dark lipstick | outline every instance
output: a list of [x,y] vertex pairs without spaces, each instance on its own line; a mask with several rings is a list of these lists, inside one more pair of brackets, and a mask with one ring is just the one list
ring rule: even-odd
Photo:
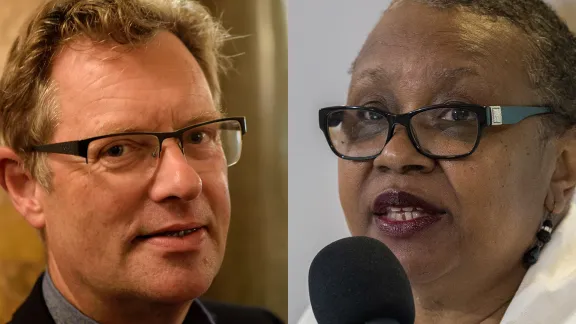
[[377,196],[372,205],[372,213],[375,219],[375,223],[381,232],[388,236],[396,238],[408,238],[432,225],[440,220],[446,211],[429,202],[424,199],[403,191],[387,191]]

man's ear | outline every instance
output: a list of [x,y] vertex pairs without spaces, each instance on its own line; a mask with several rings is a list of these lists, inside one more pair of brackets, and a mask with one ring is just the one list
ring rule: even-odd
[[6,192],[15,208],[26,220],[30,225],[37,229],[42,229],[45,225],[45,221],[41,203],[39,199],[38,194],[42,189],[37,181],[25,170],[21,159],[13,150],[7,147],[0,147],[0,184]]
[[557,150],[557,157],[555,169],[553,173],[546,201],[546,206],[548,210],[555,214],[561,214],[569,207],[574,193],[574,189],[576,185],[576,129],[574,130],[569,130],[562,138],[558,139]]

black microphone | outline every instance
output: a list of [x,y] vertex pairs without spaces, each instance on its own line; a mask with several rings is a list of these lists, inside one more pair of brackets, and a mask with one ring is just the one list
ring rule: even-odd
[[309,269],[309,291],[312,309],[318,324],[414,324],[415,316],[414,301],[408,277],[400,263],[390,249],[378,240],[367,237],[349,237],[333,242],[321,250],[314,259]]

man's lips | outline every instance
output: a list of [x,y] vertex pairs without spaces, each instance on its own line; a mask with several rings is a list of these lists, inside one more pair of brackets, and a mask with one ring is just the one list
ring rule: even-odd
[[201,250],[208,240],[207,239],[209,235],[208,226],[198,223],[188,223],[186,224],[175,224],[161,227],[151,231],[146,231],[144,234],[137,236],[133,243],[138,245],[142,244],[162,253],[177,253],[197,251]]
[[183,236],[197,231],[201,229],[206,227],[205,225],[198,223],[183,223],[179,224],[175,224],[163,226],[155,230],[147,231],[143,234],[139,235],[138,238],[145,239],[160,236]]

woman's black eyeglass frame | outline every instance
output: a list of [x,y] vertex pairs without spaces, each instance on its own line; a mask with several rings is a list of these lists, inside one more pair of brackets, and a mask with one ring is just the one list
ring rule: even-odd
[[[508,125],[517,123],[531,116],[549,114],[553,111],[548,107],[522,106],[484,106],[472,104],[441,104],[423,107],[405,114],[395,114],[371,107],[347,106],[335,106],[323,108],[319,110],[319,125],[333,153],[342,159],[356,161],[363,161],[372,160],[379,156],[393,136],[396,125],[401,125],[405,127],[410,141],[420,154],[432,159],[453,159],[464,158],[472,154],[478,147],[483,129],[489,126]],[[410,123],[412,118],[420,113],[431,110],[440,108],[457,109],[461,109],[473,112],[477,115],[478,128],[475,144],[471,150],[466,154],[443,156],[431,154],[422,149],[414,135]],[[389,124],[387,138],[384,147],[376,154],[370,156],[358,157],[353,157],[344,155],[337,151],[332,142],[329,131],[328,118],[333,111],[352,110],[371,112],[386,118]]]
[[177,138],[182,144],[183,138],[183,134],[188,131],[195,128],[205,126],[213,123],[229,121],[236,121],[240,124],[242,137],[247,132],[246,117],[229,117],[208,121],[193,125],[171,132],[141,132],[119,133],[98,136],[76,141],[71,141],[33,146],[28,151],[36,152],[55,153],[79,156],[85,158],[88,164],[88,150],[89,144],[93,141],[109,137],[133,135],[151,135],[156,136],[159,142],[159,150],[158,154],[161,152],[162,144],[165,139],[172,138]]

